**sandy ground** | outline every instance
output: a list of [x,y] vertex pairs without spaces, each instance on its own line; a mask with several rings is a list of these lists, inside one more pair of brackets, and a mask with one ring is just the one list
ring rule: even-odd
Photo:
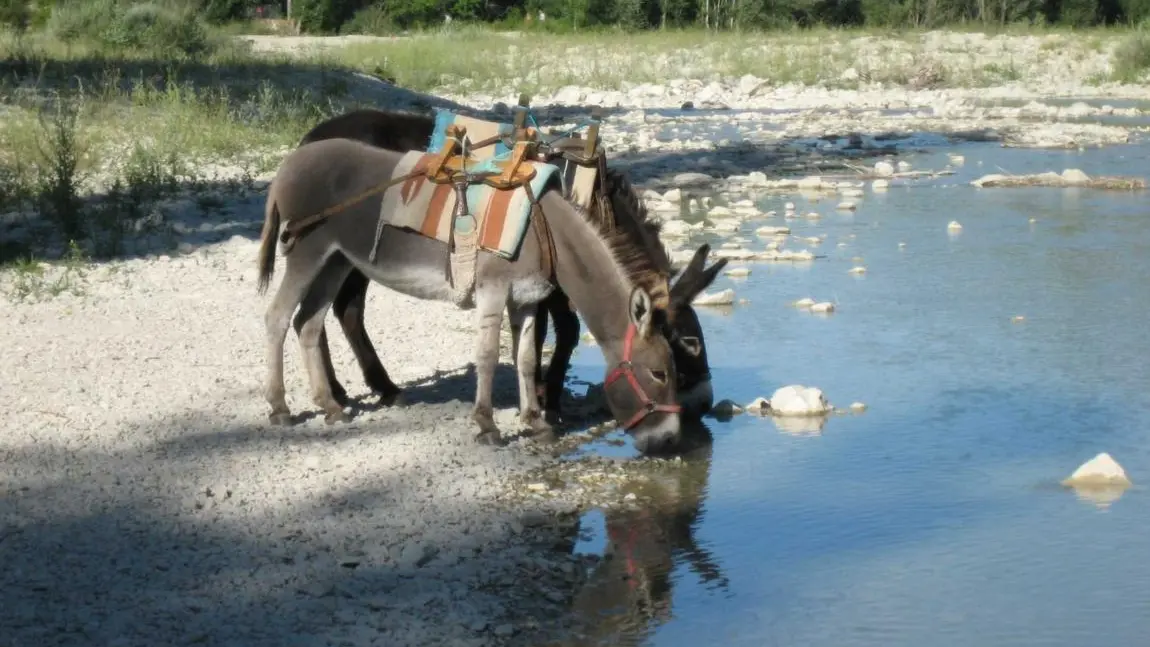
[[[233,209],[239,235],[211,244],[186,245],[180,252],[89,267],[80,295],[65,293],[38,303],[9,299],[14,274],[1,277],[5,322],[0,390],[7,405],[0,433],[0,624],[4,645],[499,645],[537,645],[553,630],[586,574],[588,562],[570,555],[577,497],[523,487],[553,461],[527,442],[496,450],[474,444],[468,415],[473,394],[471,314],[441,303],[415,301],[377,286],[369,290],[367,319],[378,351],[413,405],[365,412],[349,425],[327,428],[319,417],[287,430],[265,424],[263,314],[268,299],[255,294],[255,236],[263,202],[249,199]],[[705,171],[721,176],[766,169],[784,148],[843,147],[848,132],[862,132],[864,146],[882,146],[873,136],[886,130],[937,132],[976,131],[1010,145],[1068,147],[1117,143],[1134,137],[1138,126],[1089,123],[1098,115],[1146,116],[1139,108],[1074,105],[979,106],[975,98],[1007,95],[1009,88],[974,91],[763,88],[752,80],[730,79],[716,83],[684,81],[614,93],[574,87],[534,100],[536,106],[597,102],[615,108],[603,133],[613,156],[675,152],[665,163],[648,163],[642,180],[664,191],[682,171]],[[688,102],[736,110],[681,115],[735,131],[724,144],[711,135],[657,137],[666,122],[652,109]],[[295,412],[312,410],[294,334],[289,334],[285,366],[289,403]],[[365,393],[359,371],[334,322],[328,324],[337,372],[354,397]],[[506,356],[495,400],[505,429],[514,429],[515,384]],[[445,98],[481,111],[516,97],[445,93]],[[767,178],[745,176],[724,185],[740,199]],[[712,213],[712,228],[739,221],[747,212]],[[729,148],[748,145],[766,153],[751,158]],[[551,110],[561,122],[583,114]],[[768,105],[790,112],[749,112]]]

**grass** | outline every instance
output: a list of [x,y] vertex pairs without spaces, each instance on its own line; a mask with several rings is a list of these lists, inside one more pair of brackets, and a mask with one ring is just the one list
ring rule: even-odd
[[[1002,84],[1064,82],[1070,69],[1084,83],[1139,82],[1150,68],[1150,37],[1144,29],[1070,31],[1009,27],[994,33],[857,30],[787,30],[765,33],[709,33],[693,29],[629,34],[610,32],[555,34],[527,31],[514,36],[468,25],[419,32],[406,39],[348,45],[322,52],[255,54],[235,34],[254,30],[235,26],[210,32],[183,23],[193,18],[158,7],[143,9],[104,8],[49,21],[46,29],[19,35],[0,32],[0,260],[23,278],[17,292],[64,290],[80,272],[74,268],[63,283],[35,279],[44,260],[59,259],[75,268],[78,256],[99,259],[174,247],[173,217],[190,210],[204,218],[227,211],[232,192],[252,190],[254,178],[271,175],[284,154],[318,121],[352,107],[382,104],[385,94],[378,83],[352,75],[353,71],[396,80],[398,85],[435,94],[483,92],[499,95],[547,92],[571,84],[603,91],[626,91],[641,83],[664,83],[674,78],[727,82],[750,74],[774,86],[791,84],[837,88],[888,87],[981,87]],[[98,37],[84,37],[82,27],[88,23],[104,25]],[[179,47],[151,42],[178,39]]]

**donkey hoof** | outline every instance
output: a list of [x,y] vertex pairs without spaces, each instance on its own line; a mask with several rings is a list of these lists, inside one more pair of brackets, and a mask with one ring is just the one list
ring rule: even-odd
[[293,423],[292,415],[287,411],[276,411],[271,413],[268,417],[270,424],[278,426],[291,426]]
[[379,403],[384,406],[393,407],[401,407],[406,405],[406,398],[404,392],[400,390],[391,391],[380,393],[379,398]]
[[561,423],[561,418],[558,410],[545,410],[543,416],[543,420],[547,423],[553,426],[559,426]]
[[351,416],[342,409],[336,411],[332,411],[325,414],[325,424],[332,425],[338,423],[345,423],[351,421]]
[[349,398],[346,390],[341,389],[337,390],[332,390],[332,398],[342,407],[348,406],[349,402]]
[[476,435],[476,440],[479,444],[500,447],[505,446],[508,444],[506,440],[502,438],[501,434],[497,431],[482,431]]

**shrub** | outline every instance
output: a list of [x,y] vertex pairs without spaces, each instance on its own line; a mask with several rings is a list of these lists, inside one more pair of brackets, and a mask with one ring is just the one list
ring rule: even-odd
[[1150,69],[1150,29],[1139,29],[1123,40],[1115,49],[1112,62],[1113,68],[1112,76],[1114,80],[1126,83],[1137,83]]
[[205,25],[191,9],[173,9],[150,3],[129,4],[112,0],[86,0],[81,2],[62,3],[54,9],[47,26],[55,37],[65,42],[89,41],[114,50],[136,50],[149,52],[164,58],[183,56],[195,57],[210,52],[214,45]]

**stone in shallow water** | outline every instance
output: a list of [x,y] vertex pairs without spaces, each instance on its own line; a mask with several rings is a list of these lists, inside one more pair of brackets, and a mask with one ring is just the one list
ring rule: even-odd
[[819,303],[815,303],[810,306],[810,311],[816,313],[829,313],[835,311],[835,305],[830,302],[821,302]]
[[712,294],[704,293],[699,295],[692,301],[692,305],[730,305],[734,303],[735,291],[729,288]]
[[1104,452],[1099,454],[1079,467],[1072,475],[1063,481],[1064,486],[1128,486],[1132,484],[1122,467],[1108,453]]
[[778,415],[790,416],[819,415],[826,413],[831,407],[822,391],[816,387],[808,387],[801,385],[789,385],[777,389],[770,399],[770,408],[772,412]]
[[674,184],[679,187],[692,186],[703,186],[711,184],[714,179],[710,176],[703,173],[693,172],[676,174],[673,179]]

